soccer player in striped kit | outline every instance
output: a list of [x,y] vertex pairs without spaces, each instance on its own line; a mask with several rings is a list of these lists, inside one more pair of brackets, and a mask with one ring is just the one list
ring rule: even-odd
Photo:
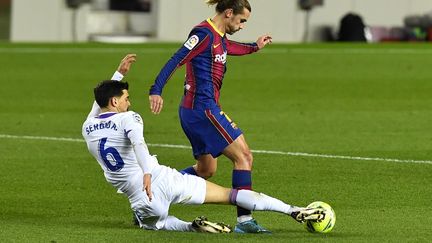
[[[229,40],[227,34],[231,35],[244,28],[251,13],[251,7],[248,0],[207,0],[207,5],[215,5],[216,15],[200,23],[192,29],[187,40],[165,65],[160,72],[151,88],[149,93],[150,109],[155,114],[159,114],[163,106],[162,89],[177,68],[186,64],[186,76],[184,86],[184,94],[179,109],[179,114],[181,125],[193,148],[193,155],[197,161],[194,166],[184,169],[181,173],[196,175],[207,179],[216,172],[217,164],[217,157],[223,154],[233,162],[232,187],[238,189],[252,189],[251,173],[253,158],[252,154],[241,131],[233,121],[222,111],[219,103],[220,91],[226,68],[227,55],[244,55],[256,52],[272,42],[272,37],[268,35],[260,36],[255,43],[241,43]],[[266,229],[260,226],[252,216],[251,211],[237,207],[237,224],[234,232],[243,233],[270,233]]]

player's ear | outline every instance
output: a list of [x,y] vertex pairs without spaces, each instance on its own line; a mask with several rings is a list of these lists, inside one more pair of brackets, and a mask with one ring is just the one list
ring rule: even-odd
[[110,102],[111,106],[116,107],[117,107],[118,103],[118,101],[117,97],[112,97],[110,100]]
[[233,9],[229,8],[225,10],[224,11],[225,17],[230,18],[233,16]]

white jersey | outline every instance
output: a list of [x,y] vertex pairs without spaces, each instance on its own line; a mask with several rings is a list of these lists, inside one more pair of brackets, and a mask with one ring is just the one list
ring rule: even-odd
[[[143,120],[139,114],[131,111],[119,113],[113,112],[109,112],[101,113],[101,109],[95,101],[92,108],[82,128],[82,134],[87,144],[88,149],[99,163],[103,170],[106,180],[118,189],[125,193],[130,197],[133,192],[131,182],[134,176],[141,176],[145,173],[150,173],[158,164],[157,160],[149,154],[148,149],[143,136]],[[123,79],[123,75],[116,70],[111,79],[119,81]],[[137,153],[139,156],[139,161],[137,158]]]
[[89,117],[84,123],[82,129],[82,134],[85,139],[88,148],[90,152],[99,163],[104,172],[106,180],[112,184],[118,189],[128,194],[133,192],[128,193],[131,179],[138,174],[143,175],[142,169],[138,164],[136,155],[134,149],[134,145],[145,146],[147,164],[153,163],[153,168],[156,161],[153,157],[149,155],[148,150],[143,137],[143,123],[140,115],[131,111],[120,113],[111,112],[103,113],[95,117]]
[[[131,111],[118,113],[114,112],[107,112],[101,113],[100,107],[94,101],[92,109],[82,127],[82,134],[87,144],[88,149],[98,162],[103,170],[106,180],[123,193],[127,194],[133,211],[142,228],[156,230],[160,229],[190,231],[190,224],[186,223],[178,224],[179,220],[173,221],[176,217],[168,216],[169,206],[174,203],[189,204],[201,204],[205,201],[206,189],[206,181],[202,178],[190,175],[183,175],[176,170],[165,166],[159,165],[156,158],[150,155],[143,134],[143,122],[140,115]],[[153,200],[151,202],[143,189],[143,174],[152,174],[151,180]],[[120,81],[124,76],[116,71],[112,79]]]
[[[99,163],[103,170],[106,180],[119,190],[120,190],[128,196],[133,211],[140,216],[139,222],[141,227],[148,229],[162,229],[165,227],[170,205],[174,203],[189,204],[201,204],[204,202],[206,193],[206,182],[202,178],[190,175],[183,175],[176,170],[162,165],[159,165],[155,157],[149,155],[148,150],[143,137],[143,123],[140,115],[131,111],[119,113],[111,112],[102,113],[95,117],[88,117],[84,123],[82,129],[82,134],[86,141],[89,150]],[[153,200],[150,202],[143,188],[143,174],[149,169],[152,175],[152,188]],[[140,150],[141,154],[146,154],[145,161],[145,169],[140,167],[134,146],[145,146],[145,152]]]

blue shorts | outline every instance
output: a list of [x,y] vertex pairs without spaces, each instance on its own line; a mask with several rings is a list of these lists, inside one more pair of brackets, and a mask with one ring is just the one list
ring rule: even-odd
[[181,125],[192,146],[194,158],[196,158],[201,155],[210,154],[215,158],[221,155],[224,149],[243,133],[239,128],[236,127],[236,126],[228,116],[217,107],[211,109],[201,110],[188,109],[180,106],[179,110],[179,114]]

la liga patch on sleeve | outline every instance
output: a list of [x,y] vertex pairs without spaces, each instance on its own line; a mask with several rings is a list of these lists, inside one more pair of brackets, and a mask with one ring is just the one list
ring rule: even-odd
[[136,113],[133,114],[134,121],[138,123],[143,124],[143,121],[140,115]]
[[199,37],[196,35],[192,35],[184,44],[184,45],[187,49],[191,50],[196,46],[199,41]]

